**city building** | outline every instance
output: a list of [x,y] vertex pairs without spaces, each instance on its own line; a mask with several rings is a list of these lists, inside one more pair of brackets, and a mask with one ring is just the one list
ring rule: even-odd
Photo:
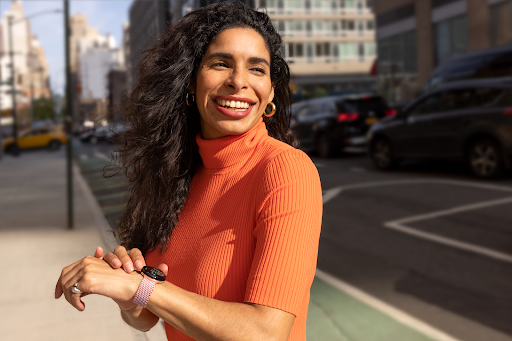
[[124,55],[125,66],[126,72],[126,88],[128,91],[131,87],[133,80],[133,76],[134,72],[132,64],[131,56],[130,35],[130,26],[129,22],[123,25],[123,43],[122,47]]
[[445,60],[457,54],[481,50],[500,45],[512,43],[512,0],[373,0],[377,21],[378,53],[379,57],[378,68],[380,88],[392,102],[402,102],[410,99],[420,92],[436,67]]
[[172,22],[171,11],[171,0],[134,0],[129,11],[129,42],[130,50],[131,80],[135,79],[135,69],[139,62],[143,52],[158,35],[165,31],[166,27]]
[[375,90],[376,84],[376,77],[370,74],[376,59],[374,15],[370,6],[370,2],[366,0],[254,0],[256,9],[265,10],[284,39],[283,55],[288,62],[291,73],[291,88],[295,99],[334,94],[355,90]]
[[[12,90],[16,95],[16,107],[19,115],[20,121],[27,122],[31,119],[30,101],[42,97],[50,97],[48,63],[44,51],[41,47],[37,38],[32,34],[29,20],[26,18],[23,7],[20,1],[12,1],[0,20],[0,109],[2,125],[12,124],[10,113],[13,107]],[[13,66],[15,73],[15,78],[13,83],[12,78],[10,47],[12,42],[13,52]]]
[[113,36],[108,34],[104,35],[99,33],[97,29],[89,26],[87,17],[78,13],[70,18],[70,27],[71,31],[70,44],[70,57],[73,87],[76,91],[74,92],[72,101],[74,108],[75,118],[79,123],[100,117],[106,117],[107,113],[107,99],[109,95],[108,82],[108,75],[111,70],[117,70],[120,72],[125,72],[125,53],[123,48],[118,48]]

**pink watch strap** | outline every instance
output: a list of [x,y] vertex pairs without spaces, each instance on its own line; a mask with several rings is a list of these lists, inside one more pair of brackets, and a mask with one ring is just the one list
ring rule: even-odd
[[145,308],[156,283],[157,282],[153,280],[146,276],[147,275],[142,274],[143,278],[140,284],[136,294],[133,300],[133,302],[142,307]]

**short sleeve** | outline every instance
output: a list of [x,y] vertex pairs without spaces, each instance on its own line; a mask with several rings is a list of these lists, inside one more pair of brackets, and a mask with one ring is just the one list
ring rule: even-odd
[[308,294],[315,274],[322,217],[322,194],[319,176],[316,168],[307,155],[298,150],[290,149],[279,154],[270,160],[265,169],[262,181],[256,194],[257,214],[254,235],[256,241],[255,252],[248,279],[245,297],[245,301],[275,308],[297,315],[305,298]]

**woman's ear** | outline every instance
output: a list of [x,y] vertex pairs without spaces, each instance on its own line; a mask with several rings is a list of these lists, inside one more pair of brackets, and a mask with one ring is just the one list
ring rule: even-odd
[[275,83],[272,83],[272,86],[271,91],[269,95],[269,101],[267,102],[271,102],[273,99],[275,94],[274,91],[275,87]]

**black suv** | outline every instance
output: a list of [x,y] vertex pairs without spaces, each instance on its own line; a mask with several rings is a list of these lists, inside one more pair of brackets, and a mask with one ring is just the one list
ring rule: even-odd
[[349,146],[366,145],[366,134],[369,127],[385,116],[395,114],[394,110],[390,110],[382,98],[371,93],[362,94],[355,94],[320,98],[299,102],[292,105],[292,117],[291,126],[300,142],[301,148],[307,151],[316,151],[322,157],[328,157],[339,151],[344,147]]
[[484,178],[496,178],[512,165],[512,79],[489,79],[487,80],[470,80],[445,84],[430,93],[423,95],[392,117],[384,119],[372,127],[368,134],[370,145],[370,155],[377,169],[387,170],[396,166],[400,160],[408,158],[442,158],[466,161],[475,175]]

